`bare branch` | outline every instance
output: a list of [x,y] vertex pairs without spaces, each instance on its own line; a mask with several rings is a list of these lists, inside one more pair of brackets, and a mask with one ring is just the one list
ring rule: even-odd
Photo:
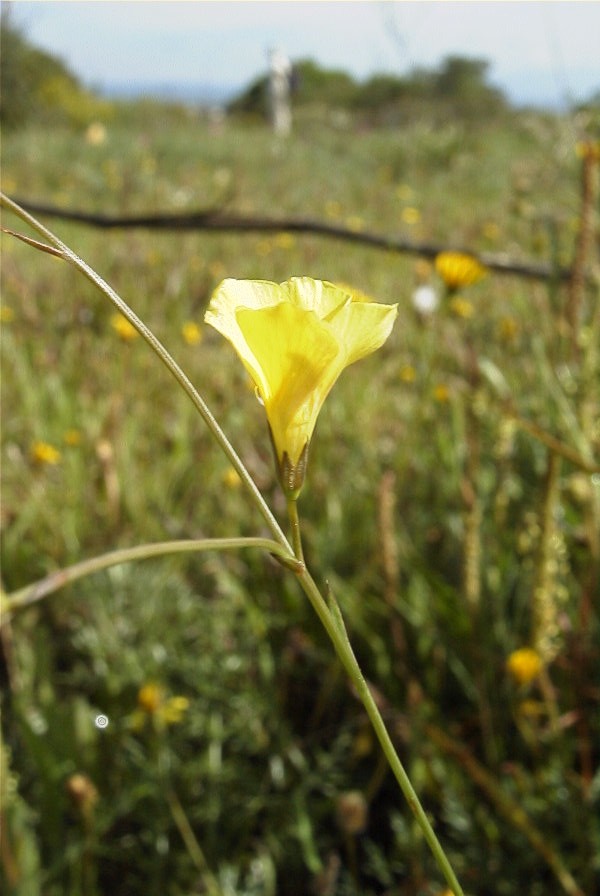
[[353,229],[308,218],[274,218],[258,216],[245,216],[228,213],[212,208],[180,214],[158,213],[128,216],[109,215],[65,209],[24,199],[13,199],[23,208],[31,212],[104,229],[127,229],[136,228],[156,230],[195,231],[264,232],[289,232],[313,234],[360,244],[396,253],[414,255],[432,259],[441,252],[449,249],[466,252],[476,258],[488,269],[503,275],[512,275],[535,280],[563,282],[571,278],[571,270],[566,268],[515,260],[506,256],[472,252],[469,248],[413,241],[402,238]]

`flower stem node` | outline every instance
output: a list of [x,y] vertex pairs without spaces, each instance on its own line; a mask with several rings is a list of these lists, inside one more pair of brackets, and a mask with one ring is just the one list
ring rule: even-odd
[[383,344],[389,335],[397,314],[397,305],[376,304],[348,287],[306,277],[293,277],[280,284],[268,281],[225,279],[215,290],[204,319],[230,341],[252,379],[265,409],[275,453],[279,478],[287,498],[297,498],[304,481],[309,444],[319,412],[329,392],[345,367],[373,352]]

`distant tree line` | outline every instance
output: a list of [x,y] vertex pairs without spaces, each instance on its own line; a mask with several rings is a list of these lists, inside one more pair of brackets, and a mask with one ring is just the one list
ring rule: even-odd
[[[510,107],[502,91],[486,82],[488,65],[486,60],[451,56],[446,58],[438,69],[430,70],[418,68],[403,77],[390,74],[379,74],[359,83],[344,71],[323,69],[310,59],[295,63],[293,101],[296,107],[317,104],[373,116],[378,119],[413,113],[418,107],[427,112],[443,111],[463,117],[496,115]],[[256,115],[264,114],[267,89],[267,75],[256,80],[228,105],[229,112]]]

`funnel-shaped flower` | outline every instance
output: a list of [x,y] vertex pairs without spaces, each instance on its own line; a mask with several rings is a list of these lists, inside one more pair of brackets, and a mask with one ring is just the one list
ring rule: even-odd
[[397,314],[397,307],[364,301],[364,296],[355,296],[350,289],[303,276],[280,284],[258,280],[223,280],[213,295],[204,319],[231,342],[253,380],[266,411],[283,489],[290,495],[297,495],[303,482],[308,447],[319,412],[327,395],[344,368],[379,348],[388,337]]

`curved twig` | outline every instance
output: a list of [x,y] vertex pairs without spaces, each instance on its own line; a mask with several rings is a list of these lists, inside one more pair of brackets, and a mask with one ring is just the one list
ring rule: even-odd
[[152,230],[258,232],[288,232],[313,234],[361,244],[401,254],[410,254],[432,259],[441,252],[449,249],[466,252],[476,258],[487,268],[503,275],[512,275],[535,280],[564,282],[571,278],[571,269],[530,262],[521,262],[502,255],[474,252],[470,249],[457,246],[445,246],[353,229],[337,224],[330,224],[310,218],[250,216],[228,213],[212,208],[180,214],[160,213],[120,216],[66,209],[46,204],[16,198],[12,200],[28,211],[103,229],[121,229],[140,228]]

